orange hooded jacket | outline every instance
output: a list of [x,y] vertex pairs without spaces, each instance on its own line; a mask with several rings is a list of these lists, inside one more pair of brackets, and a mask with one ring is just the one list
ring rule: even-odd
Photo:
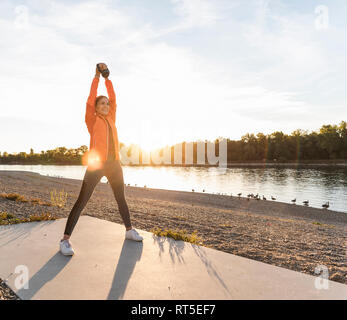
[[110,106],[109,113],[105,116],[97,114],[95,110],[95,103],[97,95],[97,90],[99,82],[99,77],[94,77],[92,82],[89,96],[87,101],[86,108],[85,120],[90,136],[90,144],[89,151],[85,153],[82,159],[84,165],[91,165],[98,167],[107,160],[109,139],[109,129],[107,123],[108,122],[112,130],[115,152],[115,159],[119,161],[119,146],[117,130],[115,123],[116,110],[117,106],[116,101],[116,97],[111,80],[105,78],[105,83],[109,99]]

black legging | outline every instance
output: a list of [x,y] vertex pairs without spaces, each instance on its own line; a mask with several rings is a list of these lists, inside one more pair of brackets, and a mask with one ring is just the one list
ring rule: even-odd
[[120,160],[114,160],[103,163],[105,164],[100,169],[92,170],[88,167],[85,174],[79,196],[68,217],[64,233],[65,234],[70,236],[78,220],[81,213],[91,196],[96,186],[102,177],[106,176],[111,186],[122,218],[125,226],[130,228],[131,226],[129,211],[125,198],[124,191],[124,184],[122,168],[120,164]]

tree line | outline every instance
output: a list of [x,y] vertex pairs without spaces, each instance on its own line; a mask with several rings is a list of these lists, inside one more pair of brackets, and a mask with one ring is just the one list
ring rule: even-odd
[[[246,162],[253,161],[257,162],[268,161],[277,161],[281,162],[292,161],[329,160],[338,160],[347,159],[347,123],[343,121],[338,125],[324,125],[317,131],[308,132],[300,129],[296,130],[290,134],[286,134],[281,131],[277,131],[266,135],[262,133],[248,133],[242,136],[240,140],[232,140],[221,137],[213,141],[216,145],[216,154],[218,154],[218,142],[222,139],[227,139],[227,156],[228,162]],[[51,164],[80,165],[82,162],[82,156],[89,148],[85,145],[80,147],[68,149],[65,147],[59,147],[52,150],[42,151],[36,154],[31,147],[29,154],[22,152],[10,154],[5,151],[0,153],[0,164]],[[196,159],[196,146],[194,149],[194,159]],[[120,142],[120,149],[125,145]],[[131,153],[131,147],[127,153]]]
[[293,132],[289,135],[279,131],[266,135],[262,133],[254,134],[247,133],[238,141],[232,141],[228,140],[228,161],[267,161],[322,160],[328,160],[347,159],[347,123],[343,121],[338,125],[324,125],[317,131],[310,132],[298,129]]

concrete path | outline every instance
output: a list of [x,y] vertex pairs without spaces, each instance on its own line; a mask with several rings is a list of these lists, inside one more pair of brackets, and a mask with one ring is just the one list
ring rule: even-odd
[[163,237],[157,237],[149,232],[138,230],[144,237],[143,243],[124,239],[125,227],[122,225],[87,216],[81,216],[74,230],[71,241],[77,254],[72,257],[66,257],[60,254],[58,245],[65,226],[66,218],[53,221],[25,223],[16,225],[0,226],[0,277],[8,280],[9,286],[23,299],[190,299],[343,299],[347,299],[347,286],[333,281],[328,281],[329,289],[316,289],[316,277],[274,266],[215,250]]

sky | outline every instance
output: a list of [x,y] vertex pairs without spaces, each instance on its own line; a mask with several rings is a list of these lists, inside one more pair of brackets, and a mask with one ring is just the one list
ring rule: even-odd
[[[75,148],[89,144],[89,135],[85,122],[85,107],[97,62],[105,62],[109,68],[117,99],[116,125],[120,142],[127,144],[135,143],[147,150],[184,141],[211,140],[221,137],[236,139],[247,133],[282,131],[289,134],[297,129],[317,130],[324,124],[336,124],[347,120],[347,54],[347,5],[345,0],[316,1],[248,0],[120,0],[76,1],[32,0],[14,1],[0,0],[0,152],[30,152],[31,147],[36,152],[60,147]],[[106,95],[104,79],[100,78],[98,93]]]

